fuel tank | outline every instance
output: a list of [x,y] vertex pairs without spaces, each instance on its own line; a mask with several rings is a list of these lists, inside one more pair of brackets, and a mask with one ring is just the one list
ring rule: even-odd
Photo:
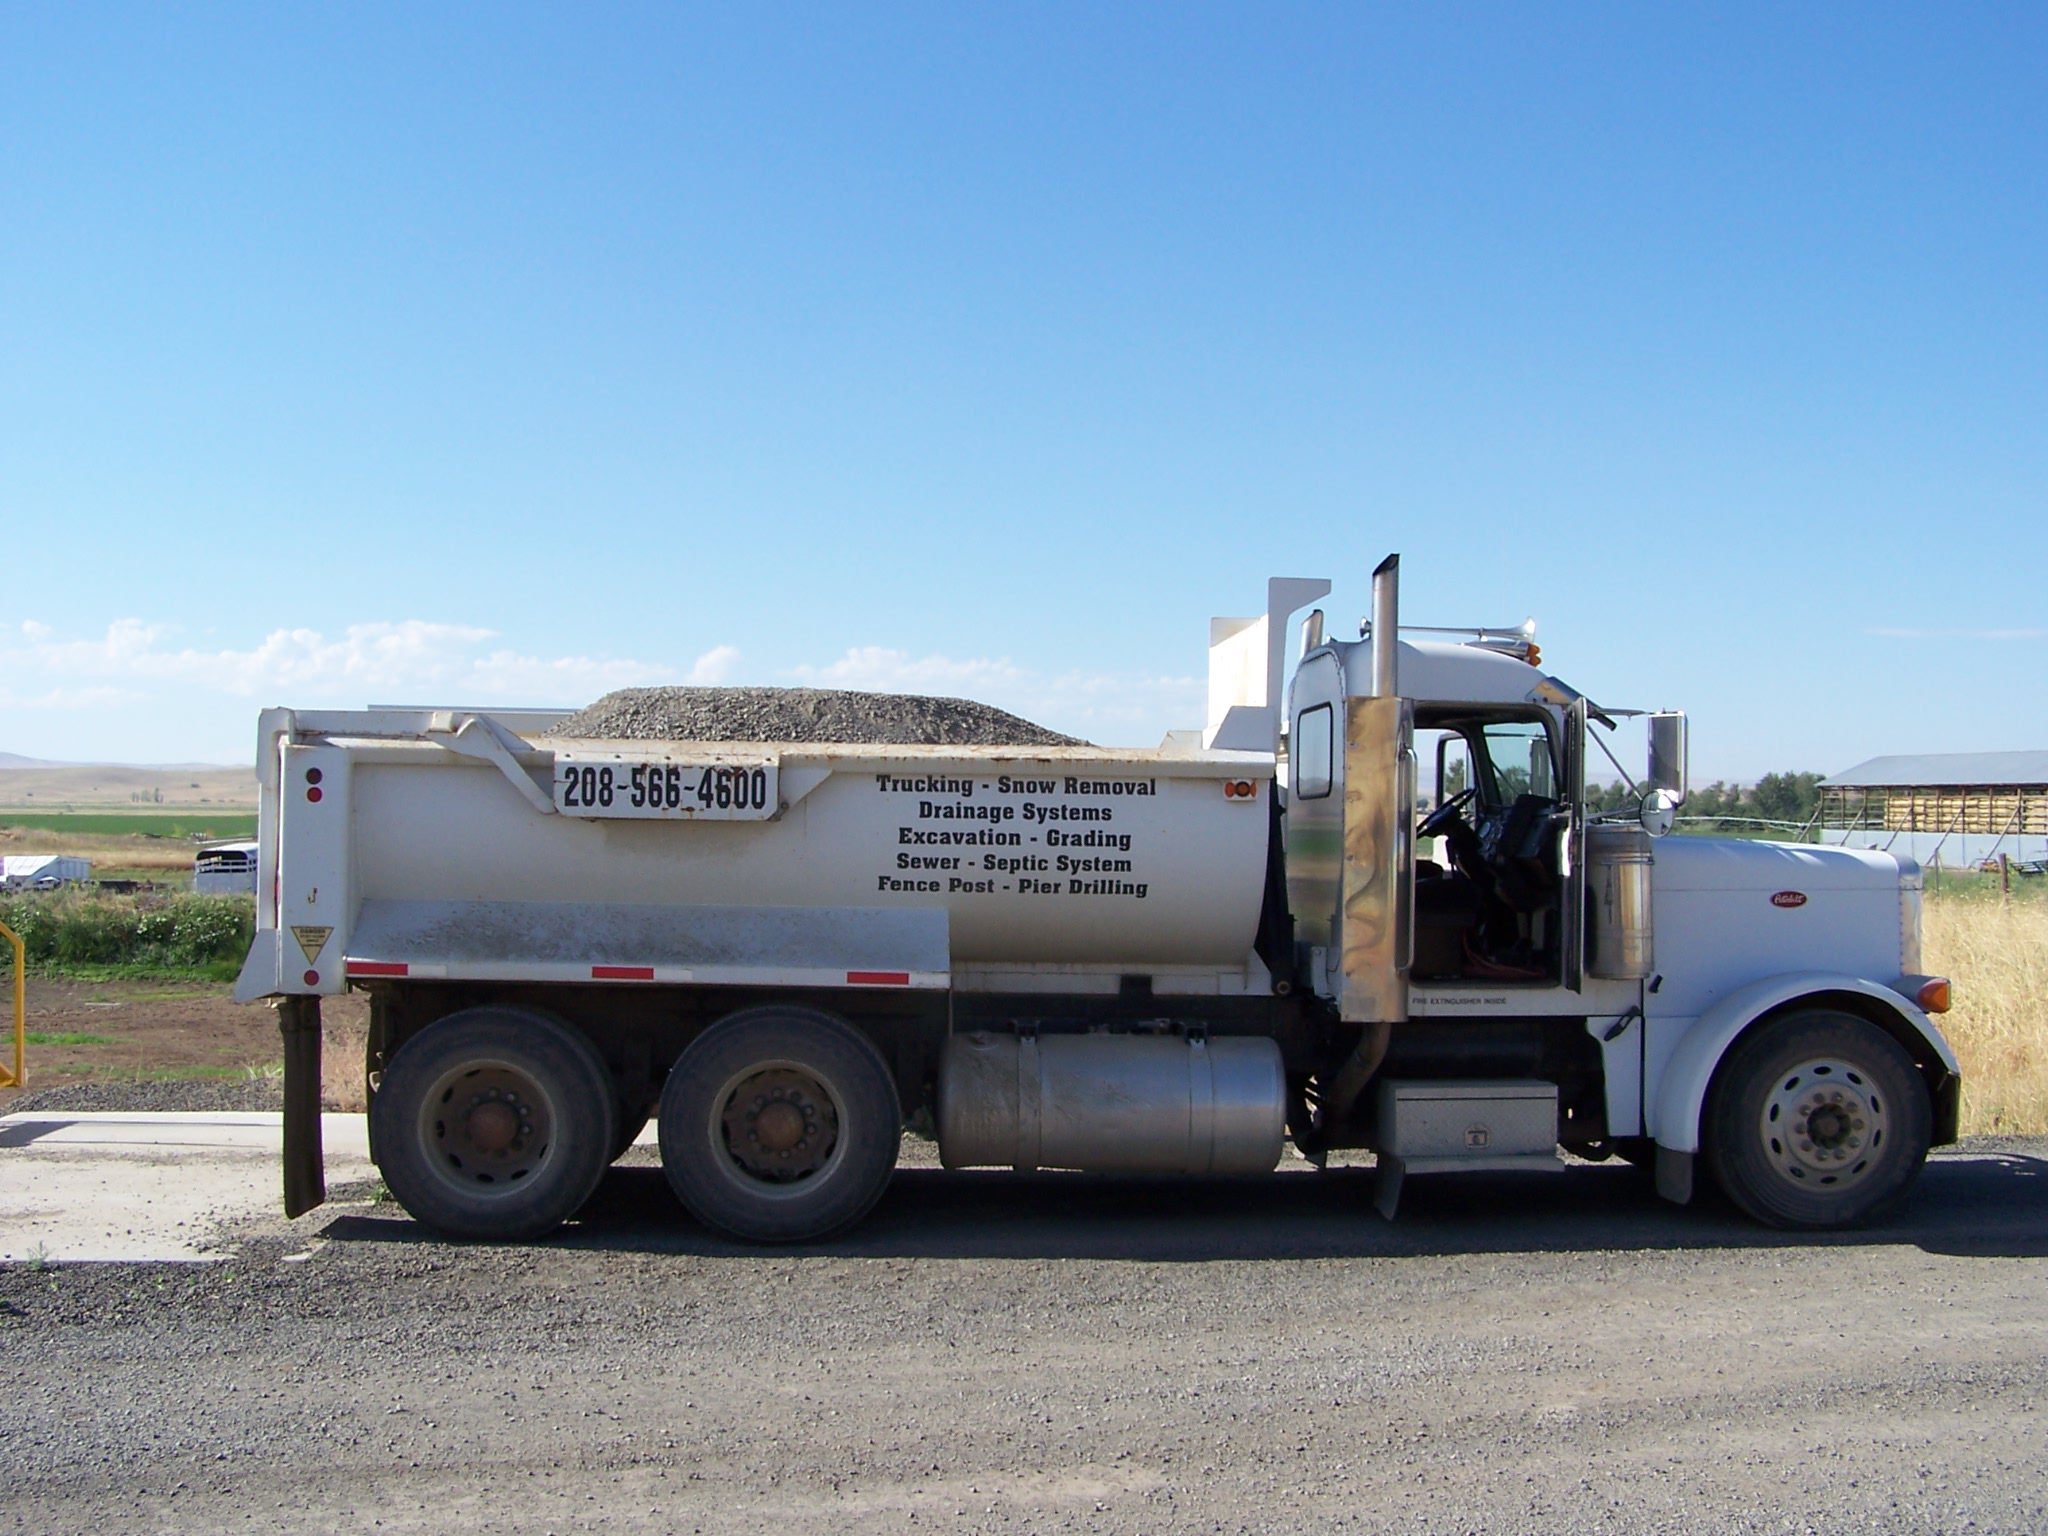
[[1652,922],[1652,839],[1641,827],[1626,825],[1594,825],[1586,831],[1589,920],[1587,970],[1596,977],[1639,980],[1650,976],[1654,968],[1654,932]]
[[945,1166],[1191,1174],[1264,1173],[1278,1165],[1284,1133],[1285,1081],[1277,1043],[1265,1037],[1189,1038],[1102,1034],[1026,1036],[980,1033],[951,1037],[942,1060],[938,1096],[938,1137]]

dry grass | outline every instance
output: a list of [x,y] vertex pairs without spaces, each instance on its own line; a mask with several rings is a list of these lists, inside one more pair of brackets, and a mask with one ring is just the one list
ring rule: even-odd
[[1958,1054],[1964,1078],[1963,1134],[2048,1134],[2048,902],[2036,900],[2002,904],[1994,897],[1929,897],[1925,906],[1923,930],[1924,964],[1928,971],[1950,977],[1954,983],[1954,1009],[1938,1021]]
[[123,834],[78,833],[50,829],[0,826],[0,854],[60,854],[87,858],[96,877],[117,869],[150,876],[181,875],[189,877],[194,867],[196,845],[188,841]]
[[322,1103],[325,1110],[360,1114],[368,1108],[365,1069],[366,1026],[335,1021],[322,1021]]

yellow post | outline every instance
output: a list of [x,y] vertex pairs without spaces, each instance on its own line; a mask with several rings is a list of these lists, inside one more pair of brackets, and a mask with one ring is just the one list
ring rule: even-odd
[[0,1087],[19,1087],[24,1085],[25,1059],[25,946],[21,938],[10,928],[0,922],[0,933],[12,947],[14,960],[13,991],[13,1055],[11,1076],[0,1066]]

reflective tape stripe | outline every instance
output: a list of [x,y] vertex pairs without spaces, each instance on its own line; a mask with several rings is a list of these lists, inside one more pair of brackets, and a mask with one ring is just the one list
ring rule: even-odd
[[845,974],[848,985],[889,986],[909,986],[911,976],[905,971],[850,971]]

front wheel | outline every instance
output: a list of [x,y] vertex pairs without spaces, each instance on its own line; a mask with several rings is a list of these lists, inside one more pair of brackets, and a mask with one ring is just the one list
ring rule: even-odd
[[1706,1153],[1717,1182],[1737,1205],[1761,1222],[1780,1227],[1830,1228],[1854,1225],[1886,1213],[1906,1195],[1925,1160],[1932,1132],[1929,1096],[1915,1064],[1897,1040],[1869,1021],[1842,1012],[1799,1013],[1759,1028],[1731,1053],[1716,1082],[1706,1127]]
[[892,1075],[872,1043],[844,1022],[817,1010],[773,1005],[735,1013],[712,1026],[682,1053],[663,1088],[659,1113],[660,1156],[670,1184],[685,1206],[704,1223],[743,1240],[793,1243],[823,1236],[857,1221],[880,1198],[894,1168],[904,1119]]

